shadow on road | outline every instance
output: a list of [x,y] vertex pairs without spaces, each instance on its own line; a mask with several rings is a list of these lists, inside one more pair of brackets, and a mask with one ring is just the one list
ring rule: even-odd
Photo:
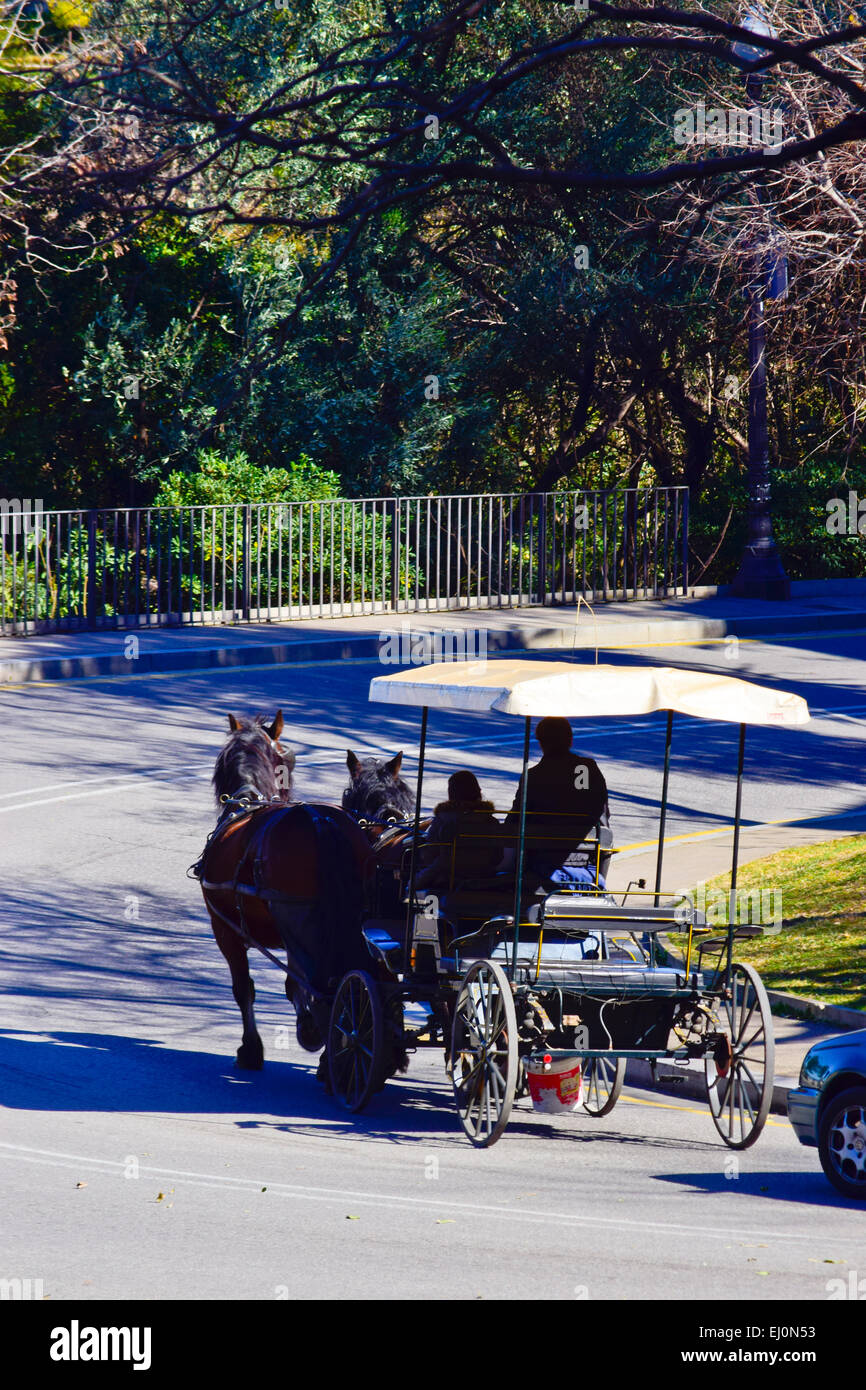
[[656,1180],[681,1186],[695,1193],[758,1197],[774,1202],[789,1202],[844,1210],[866,1217],[866,1205],[848,1200],[835,1193],[820,1169],[816,1152],[815,1158],[816,1172],[741,1171],[734,1181],[722,1172],[706,1173],[656,1174]]
[[[183,1114],[233,1117],[236,1128],[277,1134],[364,1138],[397,1145],[457,1142],[469,1149],[457,1118],[450,1086],[444,1078],[404,1079],[390,1082],[361,1115],[346,1114],[325,1092],[315,1076],[317,1060],[267,1060],[261,1073],[237,1070],[230,1058],[210,1052],[165,1047],[157,1039],[71,1031],[33,1032],[0,1031],[0,1100],[4,1106],[24,1111]],[[582,1113],[555,1121],[532,1112],[528,1101],[522,1101],[513,1112],[503,1143],[528,1138],[560,1144],[592,1145],[607,1156],[625,1146],[653,1150],[704,1151],[718,1149],[717,1143],[604,1128]]]

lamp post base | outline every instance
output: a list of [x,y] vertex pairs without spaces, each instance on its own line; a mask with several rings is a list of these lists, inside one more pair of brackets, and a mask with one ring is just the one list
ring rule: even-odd
[[739,598],[775,601],[789,601],[791,596],[791,581],[785,573],[775,543],[758,547],[746,547],[739,570],[731,585],[731,595]]

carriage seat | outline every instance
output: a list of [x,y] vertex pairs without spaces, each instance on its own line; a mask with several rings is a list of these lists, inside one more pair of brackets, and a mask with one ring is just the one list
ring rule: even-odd
[[404,923],[400,920],[388,919],[371,919],[362,926],[362,935],[369,951],[373,958],[382,962],[391,973],[398,973],[402,965]]
[[[544,987],[564,988],[571,994],[608,998],[670,997],[672,993],[685,989],[702,989],[702,979],[699,972],[691,971],[687,977],[682,969],[629,962],[587,959],[580,956],[580,943],[542,945],[540,967],[537,948],[529,952],[525,943],[518,946],[517,977]],[[491,958],[502,964],[511,960],[512,943],[502,941],[494,948]]]
[[566,893],[559,891],[545,897],[542,917],[543,925],[569,931],[572,924],[583,930],[611,934],[650,934],[687,930],[690,921],[695,928],[707,926],[704,912],[692,908],[687,919],[675,912],[676,904],[664,904],[657,906],[621,905],[608,895],[588,895],[584,892]]

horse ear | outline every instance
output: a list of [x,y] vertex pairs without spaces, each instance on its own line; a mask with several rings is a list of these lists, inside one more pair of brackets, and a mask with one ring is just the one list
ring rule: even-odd
[[237,732],[240,728],[240,724],[233,714],[229,714],[228,719],[230,730],[233,732]]
[[280,708],[277,712],[273,722],[267,729],[270,738],[274,741],[278,740],[284,726],[284,722],[282,710]]
[[399,775],[403,757],[402,749],[397,755],[385,764],[386,769],[393,777],[396,781]]
[[352,750],[347,750],[347,766],[352,780],[356,780],[360,773],[361,769],[361,765],[360,761],[356,756]]

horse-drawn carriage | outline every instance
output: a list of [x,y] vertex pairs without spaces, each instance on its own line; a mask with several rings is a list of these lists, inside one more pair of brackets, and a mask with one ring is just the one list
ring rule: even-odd
[[[516,1097],[528,1089],[539,1108],[578,1108],[595,1117],[609,1113],[621,1092],[628,1059],[704,1060],[709,1111],[725,1144],[743,1149],[756,1140],[768,1116],[773,1090],[773,1030],[766,993],[757,971],[734,960],[734,945],[742,937],[777,928],[737,924],[735,910],[746,724],[796,725],[810,718],[803,699],[729,677],[672,668],[595,666],[503,659],[485,663],[444,663],[373,678],[370,699],[422,708],[417,791],[412,825],[395,829],[368,866],[364,916],[357,937],[366,954],[321,988],[294,966],[291,929],[284,929],[292,996],[303,1017],[316,1021],[306,1045],[325,1043],[323,1070],[337,1102],[359,1112],[416,1048],[442,1048],[463,1129],[473,1145],[488,1146],[502,1136]],[[525,799],[532,716],[642,715],[668,711],[655,886],[616,901],[598,876],[601,837],[595,836],[596,873],[591,885],[538,884],[523,872],[531,836]],[[423,777],[429,710],[484,712],[524,718],[522,801],[513,874],[479,884],[454,883],[441,897],[418,889]],[[664,895],[661,886],[674,713],[739,724],[729,923],[723,931],[712,929],[687,897]],[[391,896],[375,890],[390,883]]]

